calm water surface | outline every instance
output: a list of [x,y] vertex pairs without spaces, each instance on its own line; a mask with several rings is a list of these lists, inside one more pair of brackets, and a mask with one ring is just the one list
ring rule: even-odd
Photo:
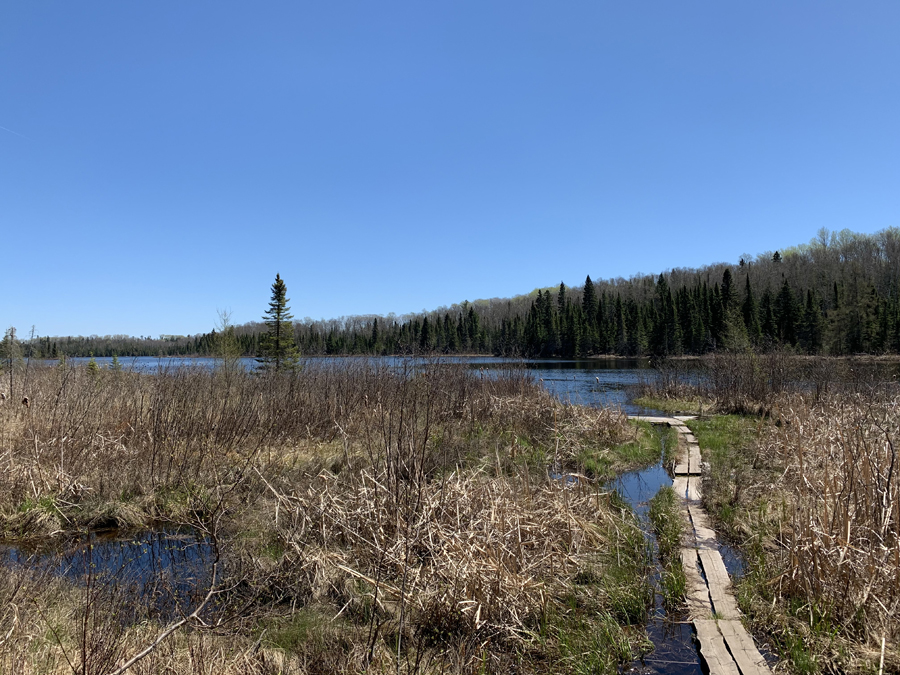
[[[644,379],[649,379],[654,374],[646,359],[538,359],[525,360],[494,357],[442,357],[440,361],[451,363],[463,363],[488,375],[514,368],[522,368],[544,387],[563,401],[575,404],[600,407],[607,406],[618,407],[628,414],[659,415],[660,411],[635,405],[632,400],[636,386]],[[151,372],[161,369],[185,367],[210,369],[216,367],[217,360],[210,358],[186,358],[124,357],[119,360],[122,367],[143,372]],[[322,357],[305,360],[311,366],[318,364],[339,365],[366,362],[406,368],[422,360],[412,357],[393,357]],[[112,358],[94,358],[101,368],[111,368]],[[255,359],[241,359],[244,366],[250,370],[257,365]],[[88,358],[71,358],[73,363],[88,363]]]

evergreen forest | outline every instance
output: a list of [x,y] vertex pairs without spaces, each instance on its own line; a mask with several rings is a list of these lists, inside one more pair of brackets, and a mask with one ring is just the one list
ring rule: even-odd
[[[900,354],[900,228],[891,228],[872,234],[821,231],[810,243],[789,249],[740,258],[736,263],[715,263],[696,269],[674,268],[663,273],[594,281],[588,275],[582,287],[559,285],[508,299],[479,300],[415,315],[359,316],[292,322],[296,345],[304,356],[326,355],[435,353],[440,354],[488,354],[513,357],[584,357],[596,355],[647,356],[697,355],[713,351],[786,346],[805,354]],[[213,332],[194,336],[162,336],[158,339],[111,336],[32,338],[24,343],[33,357],[56,358],[63,356],[214,356],[218,335]],[[263,322],[252,322],[234,327],[234,335],[244,356],[258,356],[267,330]],[[294,297],[302,297],[303,290],[294,289]]]

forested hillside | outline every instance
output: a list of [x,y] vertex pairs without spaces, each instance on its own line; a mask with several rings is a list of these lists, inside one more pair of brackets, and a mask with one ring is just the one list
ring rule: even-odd
[[[900,229],[892,228],[873,234],[822,231],[810,244],[745,258],[733,264],[717,263],[698,269],[676,268],[659,274],[593,281],[589,275],[581,288],[567,288],[564,284],[510,299],[483,300],[405,317],[357,316],[324,321],[294,322],[296,341],[304,355],[347,354],[397,354],[419,352],[493,354],[507,356],[673,355],[698,354],[721,349],[786,345],[809,354],[900,353]],[[37,356],[73,355],[213,355],[216,341],[214,332],[199,336],[154,340],[127,338],[40,338],[32,344]],[[256,355],[263,324],[251,323],[233,328],[244,355]]]

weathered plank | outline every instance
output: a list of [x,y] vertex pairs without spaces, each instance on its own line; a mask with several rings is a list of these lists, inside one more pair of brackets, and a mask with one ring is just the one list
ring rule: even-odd
[[697,619],[694,623],[701,649],[701,656],[706,663],[710,675],[741,675],[739,669],[729,653],[722,635],[719,631],[716,621]]
[[677,476],[684,475],[689,475],[689,457],[688,450],[684,443],[679,440],[678,445],[676,450],[675,465],[672,472]]
[[701,499],[701,492],[700,487],[701,483],[701,479],[695,476],[687,477],[687,486],[686,499],[690,502],[695,502],[698,506]]
[[707,581],[714,612],[719,619],[740,619],[740,613],[735,599],[731,591],[731,581],[720,554],[717,550],[699,549],[698,554]]
[[691,475],[700,475],[702,470],[701,465],[701,454],[699,445],[695,444],[689,444],[688,449],[689,471]]
[[718,626],[728,648],[743,675],[771,675],[771,671],[755,644],[752,638],[739,620],[719,620]]
[[692,548],[683,548],[681,552],[683,569],[685,573],[686,582],[685,591],[685,597],[687,608],[692,619],[707,619],[712,618],[712,606],[707,585],[703,580],[699,572],[697,550]]
[[665,417],[647,416],[630,416],[629,418],[631,419],[648,422],[652,424],[670,424],[673,422],[672,418]]
[[696,419],[697,418],[695,415],[681,416],[675,415],[677,416],[673,416],[673,418],[679,421],[684,422]]
[[658,423],[668,423],[679,432],[679,450],[674,471],[673,489],[682,499],[682,510],[690,520],[693,532],[685,534],[681,557],[686,580],[685,600],[696,630],[702,658],[710,675],[772,675],[770,670],[740,620],[740,613],[732,591],[732,584],[719,552],[715,533],[701,504],[701,474],[703,466],[699,444],[688,428],[680,423],[694,417],[678,417],[667,422],[662,422],[663,418],[650,418]]
[[713,550],[717,552],[718,548],[715,531],[710,527],[707,515],[703,509],[696,503],[688,502],[688,509],[690,517],[694,530],[696,544],[699,549]]

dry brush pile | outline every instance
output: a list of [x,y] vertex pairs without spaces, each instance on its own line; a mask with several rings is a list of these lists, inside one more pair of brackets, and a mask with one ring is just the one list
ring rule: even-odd
[[[28,378],[29,408],[7,405],[0,408],[0,505],[7,537],[30,537],[107,526],[146,526],[160,520],[192,524],[212,534],[225,562],[216,600],[222,619],[206,639],[227,634],[247,664],[258,672],[329,672],[374,667],[416,672],[447,668],[465,673],[477,667],[500,671],[529,650],[537,650],[539,664],[553,649],[538,635],[548,614],[568,615],[565,598],[589,588],[594,613],[608,615],[630,586],[583,582],[602,578],[601,569],[610,550],[641,562],[643,540],[630,516],[614,506],[605,490],[578,472],[577,460],[587,447],[601,454],[633,433],[620,413],[563,406],[519,372],[493,378],[445,363],[413,362],[393,368],[361,360],[352,365],[310,364],[294,377],[277,377],[183,369],[144,374],[61,367],[37,369]],[[314,634],[332,636],[285,649],[284,631],[303,611],[316,617]],[[16,629],[29,623],[4,617],[3,626],[22,651],[0,649],[7,657],[41,651]],[[104,671],[149,630],[127,632]],[[634,592],[640,596],[647,583],[635,567]],[[64,665],[60,652],[50,649],[42,658]],[[39,615],[22,611],[38,633]],[[161,646],[140,668],[169,652]],[[199,630],[203,624],[199,616],[188,624]]]

